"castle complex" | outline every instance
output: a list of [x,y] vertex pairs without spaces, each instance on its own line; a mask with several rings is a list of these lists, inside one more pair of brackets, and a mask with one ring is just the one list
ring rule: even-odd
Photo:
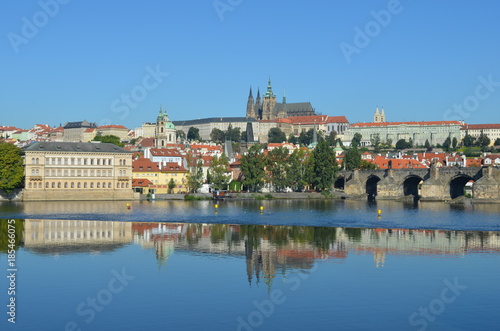
[[246,118],[253,118],[259,120],[272,120],[278,118],[286,118],[296,116],[310,116],[315,115],[315,111],[310,102],[292,103],[286,103],[286,95],[284,95],[282,103],[278,103],[272,89],[271,80],[269,79],[266,93],[262,99],[260,96],[260,90],[258,90],[256,99],[254,100],[251,87],[247,103]]

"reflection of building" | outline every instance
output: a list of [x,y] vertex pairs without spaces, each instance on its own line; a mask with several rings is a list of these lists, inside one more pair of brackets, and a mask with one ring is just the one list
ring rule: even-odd
[[25,148],[25,187],[23,200],[126,200],[134,198],[131,184],[132,174],[132,153],[113,144],[105,143],[41,142],[37,142]]
[[39,253],[52,254],[82,253],[93,252],[112,251],[132,242],[132,227],[130,222],[98,221],[62,220],[41,220],[27,219],[24,224],[25,230],[25,234],[24,238],[25,248]]

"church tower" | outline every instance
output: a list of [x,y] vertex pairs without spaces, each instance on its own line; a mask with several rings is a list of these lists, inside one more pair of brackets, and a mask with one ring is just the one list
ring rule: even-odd
[[159,113],[157,117],[155,135],[155,148],[162,148],[167,146],[167,144],[174,144],[176,141],[176,136],[175,127],[171,121],[170,121],[166,110],[163,112],[161,105],[160,108]]
[[265,120],[269,120],[274,118],[273,110],[274,110],[276,103],[276,96],[273,92],[270,77],[268,81],[267,91],[265,95],[264,95],[262,111],[262,119]]
[[247,104],[246,117],[249,118],[257,118],[255,110],[255,106],[253,97],[252,93],[252,89],[250,86],[250,90],[248,99]]
[[386,118],[384,108],[382,108],[382,112],[380,113],[378,106],[377,107],[374,116],[374,123],[384,123],[386,122]]

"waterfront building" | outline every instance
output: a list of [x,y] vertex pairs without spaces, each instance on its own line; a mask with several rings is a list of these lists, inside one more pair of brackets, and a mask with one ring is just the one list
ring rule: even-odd
[[355,134],[358,133],[362,136],[361,146],[370,146],[373,139],[378,135],[380,142],[384,143],[391,142],[394,146],[399,140],[404,139],[408,142],[412,140],[414,146],[420,145],[423,146],[427,139],[431,145],[443,144],[447,138],[460,140],[461,134],[462,123],[458,121],[432,121],[412,122],[382,122],[382,118],[385,121],[385,115],[377,115],[378,107],[373,118],[378,120],[378,122],[370,123],[359,123],[351,124],[349,130],[348,141],[351,141]]
[[496,140],[500,138],[500,124],[464,124],[461,130],[461,140],[467,135],[477,138],[482,134],[486,135],[490,140],[490,146],[493,146]]
[[67,122],[63,127],[64,131],[63,136],[63,142],[85,142],[84,137],[84,133],[87,129],[92,128],[97,128],[96,123],[90,123],[85,120],[78,122]]
[[171,193],[179,193],[186,192],[187,188],[186,187],[188,170],[184,166],[174,162],[154,162],[147,158],[140,158],[132,162],[132,170],[134,179],[148,179],[153,185],[149,185],[149,192],[159,194],[164,194],[169,193],[168,185],[171,179],[176,184]]
[[23,195],[23,200],[127,200],[133,198],[133,192],[131,188],[132,171],[131,167],[132,161],[132,153],[113,144],[105,143],[42,142],[36,142],[24,148],[25,156],[25,187]]

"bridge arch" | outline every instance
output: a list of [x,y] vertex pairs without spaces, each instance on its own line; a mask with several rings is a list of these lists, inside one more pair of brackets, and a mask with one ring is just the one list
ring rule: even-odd
[[366,194],[368,195],[368,199],[371,200],[375,200],[377,193],[378,189],[377,185],[381,178],[375,175],[371,175],[367,178],[365,187],[366,189]]
[[404,179],[403,184],[403,192],[405,196],[412,195],[416,198],[420,197],[419,191],[419,187],[420,183],[424,180],[420,176],[414,175],[409,175]]
[[334,188],[339,189],[344,189],[345,187],[346,177],[343,175],[342,175],[338,177],[334,183]]
[[469,181],[474,180],[473,178],[467,175],[463,174],[460,174],[452,178],[449,184],[450,197],[453,199],[457,198],[464,195],[465,186]]

